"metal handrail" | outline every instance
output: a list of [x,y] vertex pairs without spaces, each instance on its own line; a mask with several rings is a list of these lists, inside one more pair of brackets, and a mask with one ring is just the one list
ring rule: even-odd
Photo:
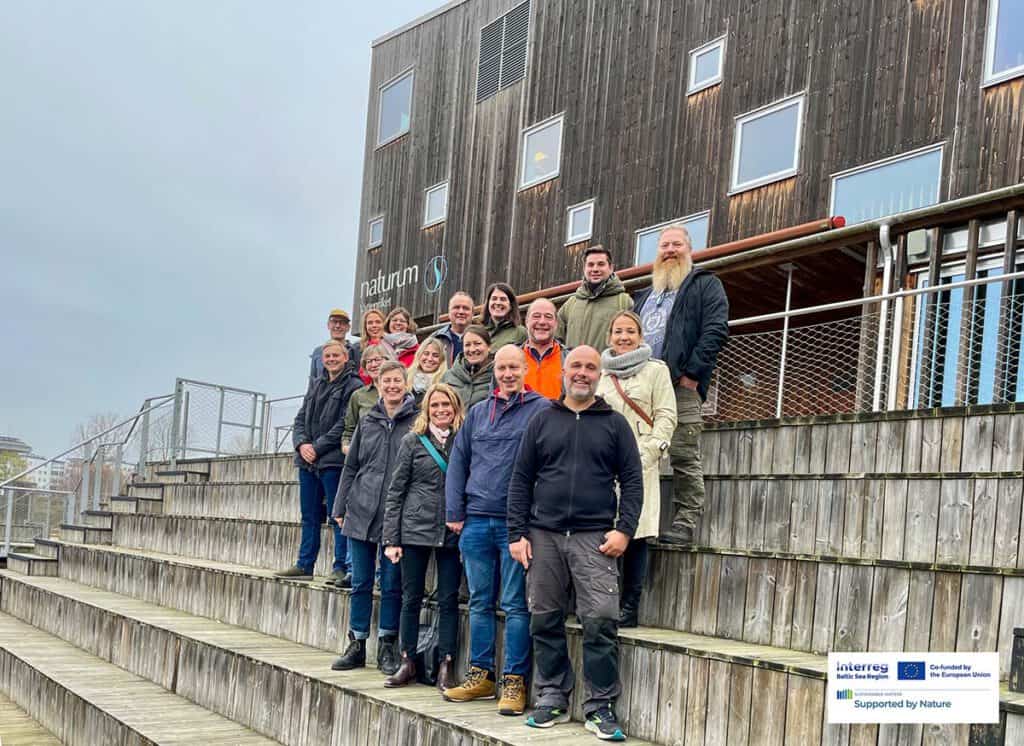
[[[129,423],[136,421],[141,417],[163,406],[173,398],[173,394],[168,396],[163,396],[148,400],[152,402],[156,399],[163,399],[159,404],[144,406],[140,411],[97,434],[72,446],[59,454],[21,472],[1,482],[0,489],[4,488],[73,452],[93,443]],[[110,444],[101,444],[101,447],[108,445],[119,445],[115,442]]]

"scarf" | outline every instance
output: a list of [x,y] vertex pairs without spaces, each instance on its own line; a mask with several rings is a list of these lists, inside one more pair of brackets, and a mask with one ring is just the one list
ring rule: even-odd
[[418,371],[413,374],[412,390],[418,393],[424,393],[433,381],[435,374]]
[[385,334],[380,343],[388,349],[396,359],[401,354],[417,346],[418,340],[415,334],[407,332],[398,332]]
[[428,425],[430,432],[434,437],[443,447],[451,433],[451,429],[450,428],[443,430],[439,429],[434,424],[430,423]]
[[606,372],[619,378],[629,378],[639,373],[642,368],[650,361],[652,353],[651,346],[642,343],[637,349],[626,353],[616,355],[611,348],[605,349],[601,357],[602,367]]

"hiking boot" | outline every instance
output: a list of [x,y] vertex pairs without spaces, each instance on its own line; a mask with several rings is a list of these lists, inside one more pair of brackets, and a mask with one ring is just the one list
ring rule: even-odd
[[336,671],[343,670],[351,670],[358,667],[364,667],[366,662],[366,640],[356,640],[351,630],[348,634],[349,643],[344,653],[333,662],[331,668]]
[[524,676],[507,674],[502,677],[501,686],[501,696],[498,707],[500,715],[522,715],[526,706],[526,690]]
[[312,571],[308,571],[298,566],[293,566],[289,568],[275,573],[275,577],[293,580],[306,581],[314,579]]
[[570,714],[567,709],[552,707],[537,707],[526,720],[526,725],[530,727],[541,728],[549,728],[557,724],[569,722],[570,718]]
[[620,610],[620,615],[618,623],[618,628],[633,628],[638,626],[638,606],[634,603],[627,602],[623,604]]
[[345,572],[341,570],[334,570],[325,582],[327,586],[341,587],[341,583],[345,576]]
[[693,541],[694,527],[673,523],[668,532],[658,539],[662,543],[672,545],[692,545]]
[[397,640],[397,636],[391,635],[392,636],[380,637],[378,641],[377,658],[377,668],[389,676],[396,674],[400,666]]
[[443,695],[446,689],[451,689],[456,687],[458,683],[455,677],[455,664],[452,656],[446,655],[440,662],[437,677],[437,686],[439,690]]
[[384,680],[384,686],[388,688],[393,688],[405,686],[416,681],[416,668],[414,660],[409,657],[407,653],[402,653],[400,666],[396,672]]
[[610,705],[604,705],[586,717],[585,727],[596,735],[600,740],[617,741],[623,741],[627,739]]
[[480,699],[494,699],[496,695],[495,673],[475,666],[471,666],[465,681],[459,686],[444,690],[443,696],[447,701],[462,702]]

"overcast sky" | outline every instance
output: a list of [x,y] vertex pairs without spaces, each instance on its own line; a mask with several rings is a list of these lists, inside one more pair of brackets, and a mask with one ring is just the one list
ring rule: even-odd
[[325,314],[332,306],[351,306],[367,101],[371,40],[442,4],[444,0],[306,1],[291,3],[257,0],[5,0],[0,33],[0,433],[21,437],[46,456],[68,447],[74,425],[99,412],[131,413],[146,397],[170,392],[177,376],[224,383],[280,396],[303,392],[310,349],[325,336]]

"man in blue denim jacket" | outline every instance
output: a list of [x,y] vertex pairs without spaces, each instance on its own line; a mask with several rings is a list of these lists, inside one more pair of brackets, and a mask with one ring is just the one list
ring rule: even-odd
[[[496,633],[495,607],[498,601],[505,614],[504,660],[499,713],[509,715],[521,715],[526,705],[526,681],[530,668],[530,618],[527,605],[524,568],[512,559],[508,546],[508,531],[506,522],[508,486],[522,435],[533,416],[550,407],[550,400],[524,388],[525,361],[521,348],[506,344],[495,355],[494,373],[498,388],[470,410],[453,446],[446,481],[446,518],[448,527],[460,535],[460,547],[470,592],[470,668],[464,683],[443,693],[449,701],[466,701],[496,697],[495,637]],[[500,573],[500,589],[495,587],[495,574]]]

